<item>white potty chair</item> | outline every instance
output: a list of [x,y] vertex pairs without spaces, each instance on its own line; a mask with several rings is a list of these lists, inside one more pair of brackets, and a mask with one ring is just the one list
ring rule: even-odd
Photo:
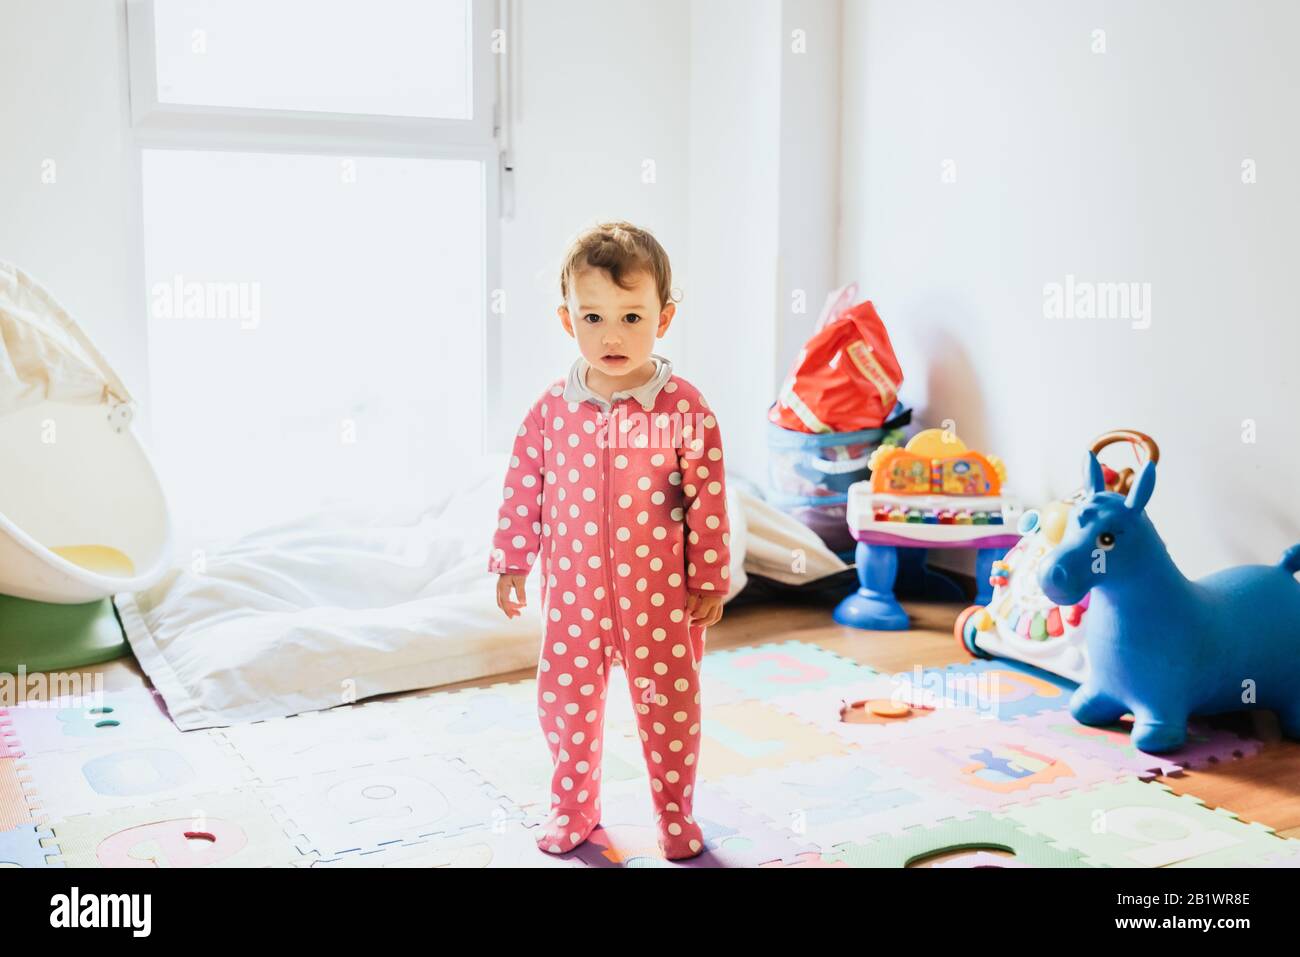
[[170,524],[162,489],[146,453],[131,430],[132,399],[122,382],[63,308],[42,287],[15,266],[0,261],[0,671],[51,671],[118,658],[127,648],[110,600],[113,594],[145,590],[164,574],[170,557]]

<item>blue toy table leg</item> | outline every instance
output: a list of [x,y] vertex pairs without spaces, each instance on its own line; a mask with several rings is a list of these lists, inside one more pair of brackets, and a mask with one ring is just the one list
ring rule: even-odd
[[940,602],[966,603],[967,595],[963,587],[944,573],[927,565],[928,550],[922,547],[902,549],[898,555],[898,571],[893,589],[894,595],[916,600]]
[[1006,549],[987,548],[977,550],[975,577],[977,588],[977,594],[975,600],[975,605],[987,605],[992,601],[993,587],[989,580],[993,563],[1006,553]]
[[859,542],[856,551],[856,564],[860,586],[859,590],[842,601],[834,612],[834,620],[843,625],[868,630],[905,630],[909,625],[908,615],[894,597],[893,591],[898,565],[898,555],[896,547],[873,545]]

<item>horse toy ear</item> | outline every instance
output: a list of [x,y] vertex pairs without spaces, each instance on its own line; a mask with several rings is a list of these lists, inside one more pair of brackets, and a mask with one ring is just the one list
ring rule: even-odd
[[1155,461],[1148,461],[1142,468],[1127,497],[1125,504],[1128,509],[1135,511],[1142,511],[1146,506],[1154,491],[1156,476]]
[[1085,461],[1085,489],[1094,494],[1106,491],[1105,479],[1101,464],[1094,453],[1089,452]]

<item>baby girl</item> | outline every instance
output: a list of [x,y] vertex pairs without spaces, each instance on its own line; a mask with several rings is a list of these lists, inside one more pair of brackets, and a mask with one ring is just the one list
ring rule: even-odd
[[700,739],[699,671],[707,627],[720,619],[729,576],[729,534],[721,440],[716,420],[701,394],[652,351],[656,339],[666,335],[675,313],[668,256],[651,234],[627,223],[609,223],[587,231],[572,245],[561,272],[560,323],[582,353],[566,376],[547,389],[527,412],[514,444],[488,570],[499,574],[497,601],[512,619],[525,606],[525,575],[539,558],[544,634],[538,672],[539,716],[554,762],[550,816],[537,842],[544,851],[564,854],[583,842],[600,822],[600,773],[607,679],[612,664],[620,663],[627,673],[650,780],[661,849],[668,860],[694,857],[704,846],[692,809]]

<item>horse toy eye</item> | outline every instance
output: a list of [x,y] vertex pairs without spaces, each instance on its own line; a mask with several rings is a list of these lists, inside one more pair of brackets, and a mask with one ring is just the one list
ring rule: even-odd
[[1097,545],[1102,549],[1108,551],[1115,547],[1116,539],[1113,533],[1107,532],[1100,533],[1096,540]]

